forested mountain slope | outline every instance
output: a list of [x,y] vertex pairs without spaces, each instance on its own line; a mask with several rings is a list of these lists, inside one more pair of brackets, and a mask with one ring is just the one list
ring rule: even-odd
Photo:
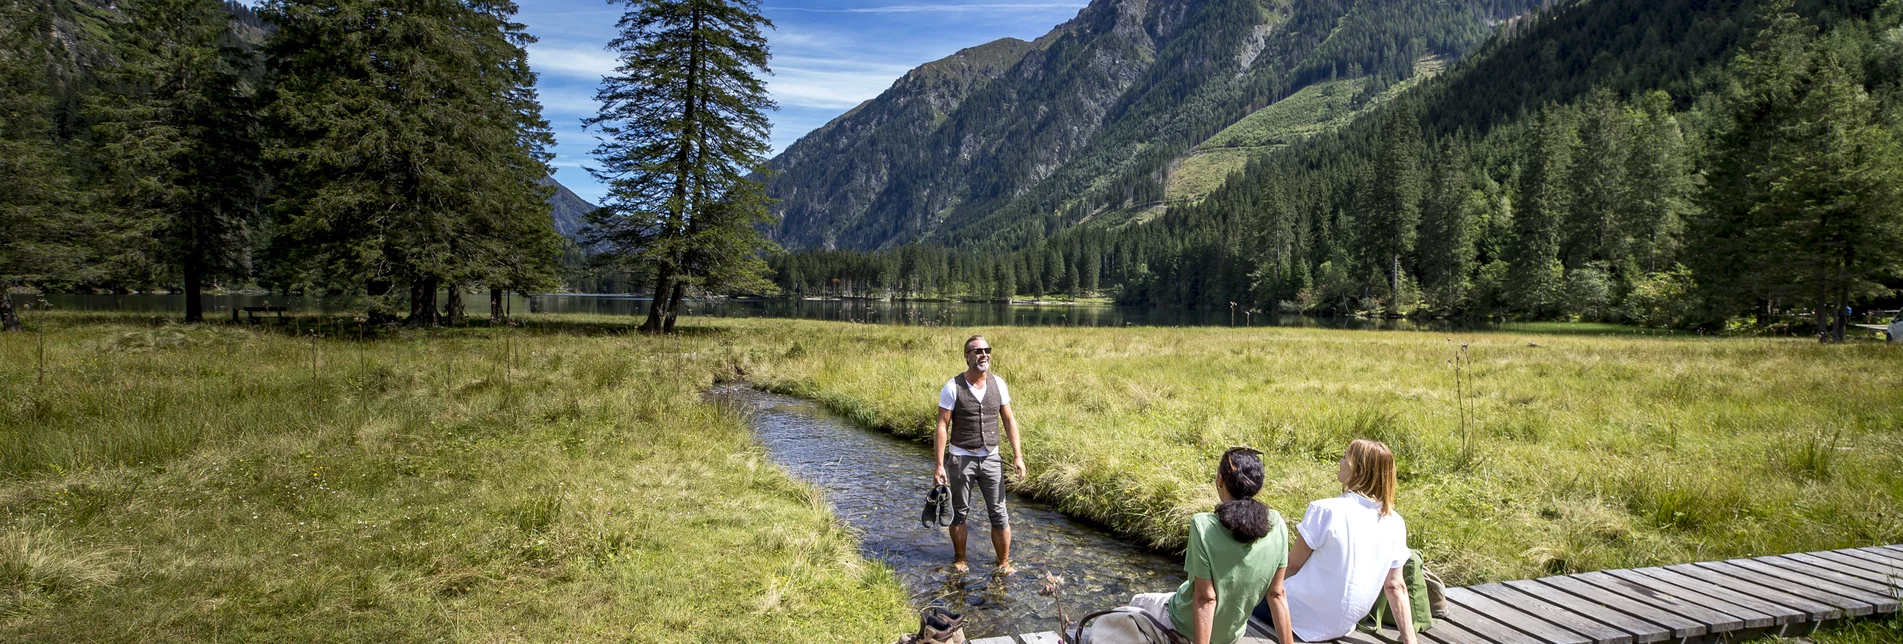
[[1903,279],[1903,0],[1594,0],[1559,4],[1510,22],[1485,46],[1446,71],[1370,109],[1354,111],[1295,141],[1281,141],[1279,132],[1302,132],[1337,105],[1341,81],[1316,84],[1202,142],[1183,164],[1239,146],[1257,146],[1246,167],[1197,199],[1169,203],[1166,213],[1137,225],[1076,225],[1012,251],[983,245],[908,247],[880,253],[797,253],[777,259],[783,289],[809,293],[843,282],[864,291],[993,299],[1108,294],[1125,303],[1327,313],[1613,320],[1660,326],[1747,327],[1842,336],[1850,307],[1891,306]]
[[876,249],[920,241],[952,245],[1026,246],[1083,220],[1110,222],[1163,204],[1172,168],[1189,149],[1246,116],[1314,84],[1367,77],[1355,88],[1351,108],[1357,109],[1394,83],[1410,77],[1422,59],[1457,60],[1486,40],[1492,22],[1523,13],[1534,0],[1097,0],[1035,43],[1006,39],[966,50],[908,73],[886,92],[803,138],[769,164],[775,172],[768,187],[781,220],[775,237],[789,248]]

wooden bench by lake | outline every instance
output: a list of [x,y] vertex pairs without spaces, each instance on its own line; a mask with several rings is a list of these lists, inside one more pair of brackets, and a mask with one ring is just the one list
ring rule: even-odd
[[288,311],[288,307],[280,306],[247,306],[243,307],[233,307],[232,312],[232,322],[238,322],[241,309],[246,315],[246,322],[251,323],[256,323],[258,314],[263,313],[275,313],[280,323],[286,319],[284,314]]
[[[1644,644],[1740,640],[1765,635],[1802,636],[1832,621],[1895,614],[1903,597],[1903,546],[1893,545],[1620,570],[1611,570],[1447,589],[1448,613],[1417,639],[1426,644]],[[1055,631],[975,640],[970,644],[1059,644]],[[1398,641],[1398,633],[1390,629],[1376,636],[1359,633],[1335,641],[1344,644],[1386,644]],[[1253,623],[1244,644],[1270,644],[1275,640],[1259,623]]]

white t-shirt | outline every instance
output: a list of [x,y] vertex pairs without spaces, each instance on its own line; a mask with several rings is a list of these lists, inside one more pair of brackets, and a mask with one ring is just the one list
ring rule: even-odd
[[1331,640],[1349,634],[1358,620],[1367,615],[1381,594],[1389,571],[1404,565],[1410,557],[1404,520],[1396,511],[1380,517],[1380,502],[1350,491],[1343,496],[1311,502],[1296,529],[1313,552],[1297,574],[1284,581],[1293,633],[1301,640],[1311,642]]
[[[991,388],[995,387],[998,392],[1000,408],[1010,404],[1011,400],[1007,385],[1001,377],[995,374],[987,374],[983,386],[974,383],[970,390],[976,400],[982,402]],[[957,377],[948,380],[939,395],[939,409],[950,410],[954,408],[958,390]],[[995,448],[985,447],[978,450],[968,450],[952,445],[947,445],[951,454],[970,457],[980,457],[989,456],[995,452]]]

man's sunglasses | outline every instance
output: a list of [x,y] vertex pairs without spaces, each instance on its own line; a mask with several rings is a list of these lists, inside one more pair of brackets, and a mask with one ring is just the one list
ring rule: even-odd
[[988,355],[992,352],[991,348],[987,347],[982,347],[978,348],[973,348],[967,349],[968,353]]

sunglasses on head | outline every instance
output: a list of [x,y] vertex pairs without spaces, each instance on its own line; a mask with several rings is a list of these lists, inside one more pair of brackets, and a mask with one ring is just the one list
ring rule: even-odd
[[978,348],[973,348],[967,349],[968,353],[989,355],[993,351],[988,347],[980,347]]

